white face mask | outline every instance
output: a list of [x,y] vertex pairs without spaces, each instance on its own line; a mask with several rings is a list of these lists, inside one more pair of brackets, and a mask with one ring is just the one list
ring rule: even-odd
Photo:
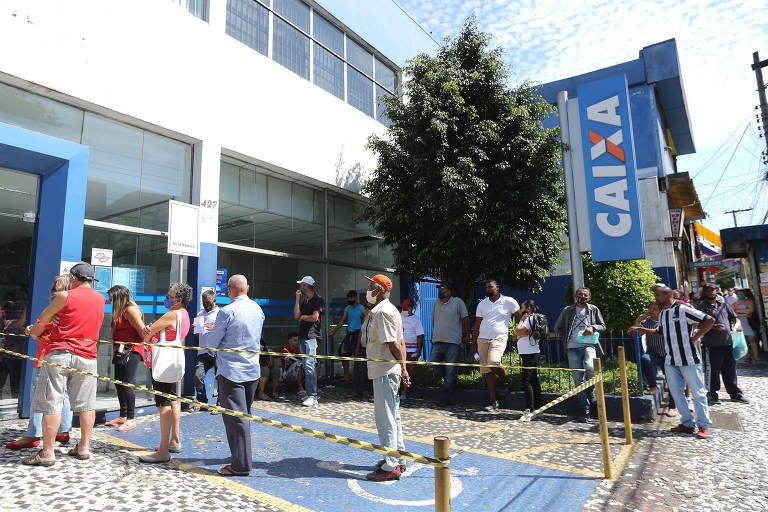
[[368,303],[375,304],[377,300],[377,297],[372,290],[367,290],[366,293],[366,298],[368,302]]

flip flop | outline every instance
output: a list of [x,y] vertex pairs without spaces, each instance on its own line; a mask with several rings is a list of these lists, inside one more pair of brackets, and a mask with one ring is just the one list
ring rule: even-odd
[[125,422],[122,420],[119,419],[121,418],[116,418],[112,420],[104,423],[105,426],[118,426],[123,424]]
[[228,477],[235,476],[249,476],[249,472],[238,472],[232,469],[231,465],[227,465],[218,469],[217,472],[219,475]]
[[124,423],[117,427],[116,430],[122,432],[129,431],[135,429],[137,425],[135,423],[131,424]]
[[76,446],[68,451],[68,455],[78,460],[87,460],[91,457],[90,453],[84,455],[78,454],[78,450],[79,442]]
[[47,461],[40,459],[40,455],[41,451],[39,451],[32,457],[22,459],[22,464],[30,466],[36,466],[49,467],[54,465],[56,461],[55,460]]
[[14,441],[8,443],[4,446],[8,449],[15,449],[34,448],[40,446],[40,439],[36,440],[28,441],[21,443]]

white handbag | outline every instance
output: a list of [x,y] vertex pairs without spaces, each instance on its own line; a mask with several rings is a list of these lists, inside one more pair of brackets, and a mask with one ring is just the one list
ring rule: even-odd
[[152,347],[152,377],[154,381],[165,383],[177,383],[183,378],[185,367],[185,361],[184,350],[176,347],[182,347],[182,340],[180,339],[181,323],[181,312],[173,310],[177,318],[176,327],[176,336],[174,340],[166,341],[164,328],[160,333],[160,339],[156,346]]

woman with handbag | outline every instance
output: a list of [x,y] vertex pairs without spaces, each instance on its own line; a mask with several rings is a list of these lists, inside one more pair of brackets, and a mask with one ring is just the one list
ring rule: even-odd
[[[143,314],[140,308],[136,303],[127,287],[121,285],[117,285],[110,288],[107,293],[112,306],[112,313],[113,319],[111,324],[113,344],[113,363],[115,367],[115,379],[135,385],[136,372],[139,365],[145,358],[144,345],[131,343],[141,342],[141,334],[144,329]],[[134,429],[137,425],[134,418],[135,404],[135,394],[133,388],[127,386],[115,385],[120,406],[119,417],[107,422],[107,426],[117,426],[117,431],[126,431]]]
[[[186,308],[192,297],[193,291],[189,285],[182,283],[171,283],[164,304],[169,311],[153,323],[144,327],[142,334],[144,341],[164,346],[151,347],[153,389],[171,395],[178,395],[177,387],[184,375],[184,349],[174,347],[183,346],[183,342],[190,328],[190,318]],[[170,453],[179,453],[181,449],[179,430],[180,424],[180,402],[155,394],[155,400],[160,418],[161,436],[160,444],[154,453],[140,457],[140,462],[151,463],[161,463],[170,461]]]

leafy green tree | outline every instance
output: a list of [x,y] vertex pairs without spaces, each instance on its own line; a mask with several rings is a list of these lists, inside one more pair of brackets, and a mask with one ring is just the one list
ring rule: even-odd
[[[591,253],[582,254],[585,284],[591,291],[592,302],[599,307],[603,315],[608,331],[624,331],[633,324],[638,315],[645,311],[648,303],[655,298],[650,288],[661,279],[653,271],[650,261],[645,259],[604,262],[592,262]],[[573,302],[573,287],[569,287],[567,299],[568,304]]]
[[528,83],[512,88],[508,86],[509,72],[499,48],[490,48],[490,36],[478,30],[474,17],[466,22],[458,38],[447,40],[434,57],[422,54],[409,62],[404,71],[408,78],[402,87],[403,95],[384,99],[391,124],[385,137],[371,136],[368,146],[378,155],[378,165],[363,191],[371,198],[363,216],[394,250],[396,269],[417,279],[428,276],[454,279],[462,288],[465,302],[470,300],[474,283],[482,277],[494,277],[513,287],[536,289],[558,258],[561,245],[560,235],[565,230],[564,189],[561,179],[559,129],[545,127],[543,123],[555,110]]

